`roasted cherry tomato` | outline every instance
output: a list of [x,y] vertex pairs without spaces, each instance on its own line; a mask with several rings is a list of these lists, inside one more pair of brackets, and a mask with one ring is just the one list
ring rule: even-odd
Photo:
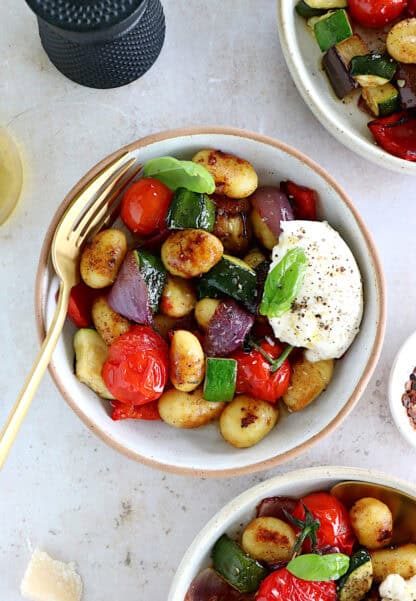
[[129,229],[133,232],[142,235],[148,235],[153,234],[158,230],[164,228],[166,215],[173,195],[173,192],[161,182],[152,178],[143,178],[130,186],[125,193],[121,205],[121,218]]
[[286,568],[282,568],[273,572],[261,583],[259,590],[256,596],[256,601],[336,601],[337,597],[336,589],[336,585],[333,581],[327,582],[320,582],[306,581],[298,578],[290,573]]
[[388,152],[403,159],[410,161],[416,161],[416,111],[407,110],[379,119],[371,121],[368,126],[379,145]]
[[400,16],[406,7],[408,0],[349,0],[349,11],[351,15],[357,22],[366,27],[375,28],[380,28],[390,23]]
[[407,5],[407,10],[408,16],[412,17],[416,17],[416,0],[408,0]]
[[85,328],[92,324],[92,320],[91,313],[92,305],[98,293],[102,294],[102,290],[94,290],[81,281],[81,282],[72,288],[70,294],[68,308],[68,315],[75,325],[79,328]]
[[160,420],[160,415],[158,409],[158,402],[155,401],[137,406],[121,403],[116,400],[111,403],[113,407],[112,418],[115,421],[127,419],[139,419],[151,421]]
[[281,183],[281,188],[287,195],[292,205],[296,219],[303,220],[316,220],[317,216],[316,211],[318,199],[316,191],[307,187],[298,185],[291,181],[286,181]]
[[167,382],[168,370],[168,346],[161,336],[155,332],[150,327],[137,325],[133,327],[127,332],[118,337],[110,347],[108,358],[102,369],[102,376],[108,389],[118,401],[136,406],[154,401],[160,397]]
[[[274,403],[285,394],[289,386],[291,371],[290,363],[287,359],[283,362],[282,366],[273,373],[271,364],[269,360],[263,356],[259,350],[254,349],[249,352],[242,351],[238,351],[231,356],[238,361],[237,371],[237,379],[236,392],[248,394],[254,398]],[[271,359],[277,359],[282,353],[283,349],[279,344],[275,344],[264,341],[260,345],[263,351],[269,355]]]
[[[316,533],[317,543],[317,549],[333,548],[337,548],[339,552],[351,555],[355,541],[355,537],[351,526],[348,512],[344,505],[333,496],[325,492],[319,492],[308,495],[301,499],[292,514],[294,518],[301,520],[305,520],[305,510],[303,504],[308,508],[314,519],[319,520],[320,526]],[[311,552],[310,539],[306,539],[303,548],[305,552]]]

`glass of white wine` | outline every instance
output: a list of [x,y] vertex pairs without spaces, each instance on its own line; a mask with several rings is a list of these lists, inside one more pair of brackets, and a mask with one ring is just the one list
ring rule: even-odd
[[10,135],[5,129],[0,127],[0,225],[2,225],[12,213],[17,203],[21,193],[23,181],[23,170],[20,155],[17,147]]

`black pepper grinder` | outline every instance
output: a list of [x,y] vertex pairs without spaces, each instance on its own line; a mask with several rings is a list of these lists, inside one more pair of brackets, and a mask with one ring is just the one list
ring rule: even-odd
[[163,46],[165,34],[165,21],[163,8],[159,0],[25,0],[37,16],[40,36],[42,44],[51,61],[65,76],[82,85],[101,89],[118,87],[130,83],[143,75],[155,62]]

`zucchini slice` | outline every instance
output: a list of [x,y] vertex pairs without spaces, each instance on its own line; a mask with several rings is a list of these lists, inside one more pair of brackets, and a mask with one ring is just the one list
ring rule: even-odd
[[268,571],[258,562],[245,553],[238,543],[229,538],[227,535],[223,535],[216,543],[213,549],[212,556],[215,570],[221,576],[234,588],[243,593],[253,593],[257,591],[262,581],[267,576]]
[[390,83],[385,84],[377,87],[365,88],[362,93],[363,98],[368,107],[376,117],[381,117],[389,115],[400,110],[401,106],[400,101],[400,95],[398,90]]
[[364,548],[354,554],[351,558],[349,570],[338,582],[337,588],[339,601],[361,601],[370,590],[373,582],[373,568],[371,558],[368,552]]
[[206,274],[200,278],[197,285],[198,297],[200,299],[205,297],[218,298],[224,295],[228,296],[242,303],[250,312],[256,312],[258,293],[256,272],[241,260],[235,257],[224,254],[221,260]]
[[328,50],[323,59],[323,66],[337,96],[341,99],[351,93],[354,89],[358,88],[358,83],[351,75],[349,69],[352,58],[361,55],[367,55],[369,51],[368,46],[360,36],[356,34],[337,44]]
[[236,388],[237,372],[237,362],[235,359],[221,358],[216,358],[208,357],[206,363],[206,372],[204,386],[203,398],[208,401],[217,402],[229,402],[233,400]]
[[352,27],[347,12],[343,9],[333,11],[329,12],[316,20],[313,24],[313,30],[317,41],[323,53],[336,44],[352,36],[353,32]]
[[369,54],[362,56],[356,56],[352,58],[350,68],[350,73],[362,87],[373,87],[386,84],[394,77],[397,69],[397,62],[392,59],[388,56],[383,56],[379,54]]
[[295,9],[298,14],[302,17],[309,19],[309,18],[323,15],[327,11],[310,7],[308,3],[304,0],[300,0],[296,5]]
[[76,332],[73,342],[75,353],[75,374],[79,381],[85,384],[102,398],[109,399],[115,399],[108,390],[101,375],[103,365],[107,359],[108,353],[108,347],[96,331],[89,328],[82,328]]
[[305,2],[310,8],[326,10],[336,9],[343,8],[348,8],[348,0],[305,0]]
[[179,188],[175,193],[168,211],[166,219],[166,225],[168,229],[199,229],[211,232],[214,230],[215,220],[215,206],[212,200],[205,194],[201,194],[190,191],[184,188]]
[[146,284],[148,291],[149,304],[153,313],[157,313],[161,296],[167,279],[167,272],[161,260],[157,257],[146,251],[140,249],[140,250],[133,251],[141,274]]

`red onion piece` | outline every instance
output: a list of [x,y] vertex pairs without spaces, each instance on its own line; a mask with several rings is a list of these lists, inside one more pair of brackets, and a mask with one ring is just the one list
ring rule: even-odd
[[254,209],[256,209],[260,216],[268,226],[273,235],[278,238],[281,231],[281,221],[288,221],[294,219],[294,214],[287,196],[280,188],[268,186],[258,188],[251,197],[251,201]]
[[133,252],[128,252],[119,271],[118,276],[108,295],[108,303],[113,310],[134,322],[150,326],[153,322],[152,314],[149,303],[147,286],[140,272],[138,263]]
[[208,325],[207,331],[203,342],[203,346],[207,355],[213,357],[222,357],[226,356],[240,348],[246,336],[252,327],[255,321],[254,316],[242,308],[233,300],[223,300],[218,306]]
[[284,513],[284,510],[291,514],[292,514],[299,501],[293,498],[275,496],[277,497],[271,497],[264,499],[258,504],[256,513],[257,517],[274,517],[286,521],[287,519]]
[[254,601],[254,595],[241,593],[234,589],[226,582],[211,568],[207,568],[196,577],[191,584],[184,601]]

